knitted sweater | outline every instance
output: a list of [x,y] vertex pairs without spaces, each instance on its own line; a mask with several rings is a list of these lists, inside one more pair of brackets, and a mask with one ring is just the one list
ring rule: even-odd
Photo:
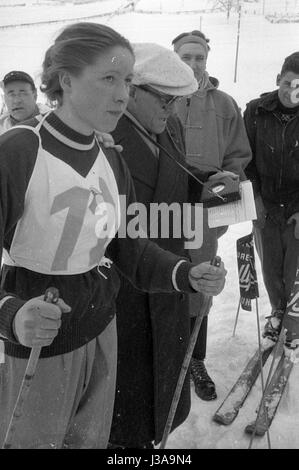
[[[98,209],[98,203],[110,203],[116,207],[118,195],[125,195],[127,206],[135,201],[134,189],[128,169],[119,154],[113,150],[100,150],[94,135],[88,136],[81,135],[64,124],[53,112],[40,121],[36,119],[26,122],[27,126],[16,126],[0,137],[0,256],[3,248],[10,254],[2,269],[0,298],[0,335],[5,338],[5,353],[17,357],[28,357],[30,349],[19,344],[13,330],[13,320],[18,309],[30,298],[42,295],[49,286],[57,287],[63,300],[72,307],[72,311],[62,315],[62,326],[52,344],[42,349],[41,357],[48,357],[69,352],[85,344],[102,332],[115,314],[115,300],[119,287],[118,269],[139,288],[155,292],[173,292],[175,288],[192,293],[188,280],[188,272],[191,266],[186,260],[163,250],[147,240],[114,235],[120,225],[127,227],[128,220],[121,220],[116,217],[107,236],[93,236],[100,230],[102,213]],[[99,267],[107,257],[113,264],[109,263]],[[7,294],[14,296],[6,301]]]

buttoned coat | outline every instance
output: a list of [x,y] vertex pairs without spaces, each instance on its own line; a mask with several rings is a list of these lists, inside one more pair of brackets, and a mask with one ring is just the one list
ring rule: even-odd
[[234,172],[239,175],[241,180],[245,179],[244,169],[251,160],[251,151],[241,113],[237,104],[231,96],[224,92],[218,89],[218,80],[213,77],[209,77],[209,82],[207,87],[203,90],[198,90],[189,98],[184,98],[178,101],[176,105],[176,111],[184,127],[186,144],[187,161],[194,166],[203,170],[209,171],[221,168],[221,169]]

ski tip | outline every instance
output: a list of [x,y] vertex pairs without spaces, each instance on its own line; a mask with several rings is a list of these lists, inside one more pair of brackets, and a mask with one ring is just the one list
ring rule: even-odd
[[251,422],[253,423],[248,424],[245,429],[245,433],[248,434],[252,435],[253,434],[260,437],[264,436],[267,430],[267,425],[257,424],[257,426],[255,422]]
[[232,423],[236,416],[236,413],[231,413],[219,414],[215,413],[213,417],[213,421],[219,424],[226,425],[228,425]]

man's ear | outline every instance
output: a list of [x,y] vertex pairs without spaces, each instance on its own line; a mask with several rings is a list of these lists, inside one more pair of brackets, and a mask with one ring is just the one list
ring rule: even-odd
[[276,80],[276,85],[279,86],[281,78],[281,76],[282,75],[278,74]]

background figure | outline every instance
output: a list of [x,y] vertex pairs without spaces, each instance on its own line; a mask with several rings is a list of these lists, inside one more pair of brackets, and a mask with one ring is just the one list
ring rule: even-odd
[[13,126],[21,122],[31,118],[39,114],[44,114],[50,110],[46,105],[37,104],[37,91],[33,80],[30,75],[22,71],[11,71],[4,76],[2,83],[4,94],[4,99],[7,110],[0,117],[0,135]]
[[[136,202],[132,180],[126,165],[115,149],[103,149],[96,138],[95,130],[106,133],[114,129],[128,102],[134,62],[134,54],[130,43],[113,29],[96,23],[83,22],[66,27],[47,51],[43,62],[42,89],[57,108],[40,119],[33,119],[10,129],[0,137],[0,257],[5,248],[5,260],[1,274],[0,307],[0,334],[5,346],[5,361],[0,368],[0,446],[3,442],[32,346],[42,347],[36,373],[11,446],[19,448],[106,448],[109,436],[114,402],[116,371],[116,342],[115,301],[119,288],[119,271],[140,289],[167,292],[205,290],[213,295],[221,291],[224,284],[225,270],[207,265],[192,266],[187,259],[163,250],[148,240],[130,237],[126,230],[131,219],[127,208]],[[61,292],[58,304],[45,303],[43,295],[51,285]],[[121,201],[127,204],[120,212]],[[107,216],[103,221],[103,206]]]
[[279,333],[288,298],[291,292],[295,278],[299,251],[299,115],[299,52],[296,52],[286,58],[277,79],[278,89],[264,94],[248,103],[244,114],[244,118],[253,156],[252,160],[246,169],[246,173],[253,183],[257,212],[257,220],[253,223],[256,247],[261,261],[264,282],[270,301],[272,310],[264,329],[264,336],[276,341]]
[[[245,179],[244,169],[252,157],[242,118],[238,106],[232,97],[218,89],[219,82],[216,78],[210,77],[206,69],[208,55],[210,48],[209,41],[201,31],[194,31],[181,34],[172,41],[174,49],[182,60],[191,67],[198,82],[198,89],[191,97],[187,97],[177,102],[175,109],[183,125],[186,143],[187,162],[204,171],[211,171],[217,168],[233,172],[239,176],[241,180]],[[196,394],[203,400],[211,400],[217,398],[215,384],[207,372],[204,362],[206,356],[208,317],[203,320],[191,363],[191,376],[194,382]],[[209,229],[207,221],[207,210],[204,210],[204,217],[203,246],[198,250],[190,250],[192,262],[200,262],[209,260],[216,254],[218,245],[217,239],[226,232],[227,227]],[[193,326],[201,304],[200,293],[196,296],[190,296],[190,312],[193,317],[190,322]]]
[[[189,325],[188,300],[186,295],[179,293],[166,294],[158,293],[147,294],[134,287],[122,276],[120,292],[117,299],[118,361],[116,395],[110,442],[112,447],[150,448],[161,440],[167,417],[189,338]],[[176,99],[180,96],[192,93],[197,87],[197,83],[191,70],[171,51],[155,44],[137,44],[134,48],[136,58],[134,79],[127,110],[112,134],[116,143],[120,143],[123,147],[122,155],[129,167],[135,186],[137,201],[143,204],[150,210],[151,204],[166,203],[167,207],[171,204],[177,205],[172,219],[176,222],[176,228],[183,230],[182,203],[190,201],[192,197],[197,203],[200,199],[201,185],[191,178],[188,190],[188,175],[166,154],[167,150],[176,161],[186,165],[183,132],[179,119],[171,115]],[[159,246],[179,255],[184,255],[184,236],[176,236],[170,223],[170,233],[166,238],[161,235],[161,228],[152,238]],[[186,378],[174,421],[173,429],[183,422],[187,416],[190,408],[190,379]],[[150,234],[151,224],[159,222],[159,228],[163,216],[161,212],[157,219],[147,219],[147,226],[142,228]],[[163,146],[162,150],[156,147],[155,142]],[[197,170],[203,180],[205,176]]]

